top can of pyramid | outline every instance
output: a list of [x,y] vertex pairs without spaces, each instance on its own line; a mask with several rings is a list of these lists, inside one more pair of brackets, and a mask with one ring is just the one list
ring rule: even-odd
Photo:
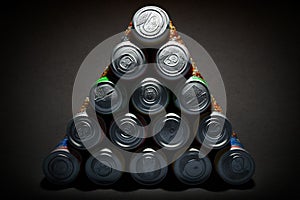
[[170,19],[166,12],[162,9],[158,7],[154,6],[147,6],[138,10],[133,17],[133,24],[134,28],[138,34],[142,37],[146,39],[152,39],[157,38],[163,35],[165,32],[169,24]]

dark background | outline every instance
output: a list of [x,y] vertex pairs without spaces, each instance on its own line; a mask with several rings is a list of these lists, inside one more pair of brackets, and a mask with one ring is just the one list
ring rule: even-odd
[[[175,199],[180,198],[213,199],[273,197],[299,195],[299,160],[300,156],[298,148],[299,120],[296,115],[299,111],[299,49],[299,8],[294,2],[254,1],[163,1],[128,2],[112,0],[103,2],[94,1],[82,2],[65,1],[19,2],[1,3],[2,57],[1,78],[4,86],[2,94],[2,127],[1,179],[3,194],[22,197],[60,199],[66,198],[79,199],[87,198],[102,199],[152,199],[156,198]],[[227,116],[231,121],[241,140],[256,161],[256,172],[251,186],[236,188],[212,186],[207,187],[176,189],[160,187],[156,189],[136,189],[126,191],[126,183],[120,188],[104,188],[74,187],[56,190],[44,184],[41,165],[44,158],[64,135],[66,124],[72,115],[71,106],[72,89],[76,74],[83,60],[94,47],[107,38],[126,29],[131,17],[137,9],[150,3],[161,6],[168,12],[177,29],[198,41],[209,53],[219,69],[226,87],[228,107]]]

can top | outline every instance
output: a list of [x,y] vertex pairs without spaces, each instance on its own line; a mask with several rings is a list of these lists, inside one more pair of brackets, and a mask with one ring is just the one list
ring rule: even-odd
[[224,147],[230,142],[230,138],[232,133],[232,128],[231,124],[227,118],[223,115],[217,112],[213,112],[208,116],[207,116],[203,119],[201,121],[198,128],[197,135],[197,139],[202,145],[216,149],[219,149]]
[[132,102],[136,109],[143,113],[150,113],[152,114],[160,112],[167,104],[169,100],[169,97],[167,89],[163,86],[160,82],[153,78],[146,78],[140,83],[138,87],[135,91],[132,97]]
[[185,121],[181,117],[174,113],[168,113],[168,114],[162,117],[160,117],[155,121],[152,133],[154,136],[155,141],[161,146],[167,149],[176,149],[180,148],[184,146],[188,140],[190,136],[190,132],[189,127]]
[[130,162],[130,166],[131,174],[134,179],[141,184],[146,185],[151,185],[156,184],[163,180],[167,173],[167,164],[165,160],[162,155],[152,149],[148,148],[146,150],[141,153],[137,154],[133,156]]
[[206,84],[206,82],[199,78],[191,77],[193,78],[188,79],[185,84],[181,87],[179,97],[180,105],[182,106],[183,110],[189,113],[196,114],[201,113],[206,110],[209,106],[211,102],[211,99],[209,90]]
[[174,167],[174,171],[177,178],[182,182],[189,185],[193,185],[200,184],[207,180],[208,179],[210,175],[212,170],[212,166],[210,161],[207,157],[203,157],[203,155],[197,150],[190,149],[190,150],[184,153],[180,158],[175,161]]
[[118,116],[110,127],[109,132],[110,137],[113,143],[122,148],[127,150],[131,150],[139,146],[143,141],[145,137],[145,130],[140,121],[134,114],[130,113],[126,113],[126,114],[122,116]]
[[95,156],[95,157],[91,155],[88,159],[85,166],[85,170],[88,177],[91,181],[99,185],[108,185],[112,184],[117,181],[120,177],[122,173],[121,172],[123,168],[122,164],[120,160],[117,155],[110,151],[99,151]]
[[184,75],[184,71],[188,70],[187,67],[189,62],[189,58],[190,56],[188,51],[186,47],[183,45],[175,41],[169,41],[158,50],[156,58],[157,66],[158,70],[164,75],[170,77],[175,77],[180,75],[180,74]]
[[147,39],[151,39],[156,38],[160,36],[164,33],[166,29],[169,24],[169,18],[166,12],[162,9],[158,7],[154,6],[147,6],[138,10],[135,14],[133,18],[133,22],[134,28],[138,34]]
[[91,88],[89,98],[90,98],[90,102],[93,108],[98,112],[102,114],[108,114],[113,112],[117,110],[121,107],[123,99],[121,92],[118,87],[115,87],[115,85],[105,77],[103,77],[96,81],[95,85]]
[[77,116],[70,120],[67,126],[67,135],[70,142],[75,148],[80,149],[88,149],[93,147],[97,145],[101,140],[103,136],[103,131],[98,123],[99,122],[88,116]]
[[144,68],[143,64],[145,63],[145,57],[142,51],[135,45],[129,41],[125,41],[120,43],[119,43],[114,49],[111,57],[112,69],[116,75],[116,76],[124,78],[131,78],[137,76]]
[[80,165],[78,159],[73,155],[65,151],[59,150],[57,150],[48,155],[45,159],[43,163],[43,171],[46,177],[50,182],[55,184],[62,185],[68,184],[74,181],[76,178],[78,174],[80,169]]
[[249,181],[252,177],[254,173],[255,169],[255,164],[253,159],[248,152],[238,149],[233,149],[235,150],[230,150],[223,154],[220,158],[220,159],[217,163],[217,170],[222,179],[226,182],[233,185],[240,185],[245,183]]

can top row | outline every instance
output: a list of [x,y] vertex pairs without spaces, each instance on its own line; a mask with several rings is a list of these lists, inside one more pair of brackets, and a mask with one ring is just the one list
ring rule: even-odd
[[[112,69],[115,75],[124,79],[132,79],[135,77],[137,77],[144,72],[146,64],[146,59],[144,54],[141,49],[129,41],[125,41],[118,44],[113,50],[111,57]],[[168,41],[157,51],[156,56],[157,71],[165,78],[178,79],[189,71],[189,63],[190,55],[187,48],[183,45],[175,41]]]

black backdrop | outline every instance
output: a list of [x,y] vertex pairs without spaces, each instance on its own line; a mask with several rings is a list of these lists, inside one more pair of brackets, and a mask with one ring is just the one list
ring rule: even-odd
[[[3,58],[1,78],[4,86],[2,96],[2,123],[1,184],[2,194],[7,194],[12,197],[16,195],[22,197],[59,199],[68,197],[74,199],[90,198],[105,199],[142,199],[164,198],[168,199],[185,198],[203,199],[208,198],[247,198],[288,195],[300,195],[296,190],[299,186],[299,151],[297,147],[299,134],[297,113],[299,101],[299,77],[297,73],[299,67],[299,8],[293,2],[253,1],[163,1],[128,2],[112,0],[103,2],[92,1],[88,2],[58,1],[28,2],[24,3],[12,2],[1,5],[2,53]],[[220,70],[227,92],[228,110],[227,114],[242,141],[256,161],[256,172],[251,186],[238,188],[214,185],[201,188],[178,188],[174,185],[153,189],[131,188],[131,182],[111,189],[107,188],[97,189],[86,185],[70,188],[53,188],[44,183],[41,167],[42,160],[63,136],[66,124],[72,115],[71,106],[72,87],[77,71],[86,55],[99,43],[112,35],[124,30],[136,9],[149,4],[158,5],[167,10],[178,30],[190,36],[200,43],[209,53]]]

